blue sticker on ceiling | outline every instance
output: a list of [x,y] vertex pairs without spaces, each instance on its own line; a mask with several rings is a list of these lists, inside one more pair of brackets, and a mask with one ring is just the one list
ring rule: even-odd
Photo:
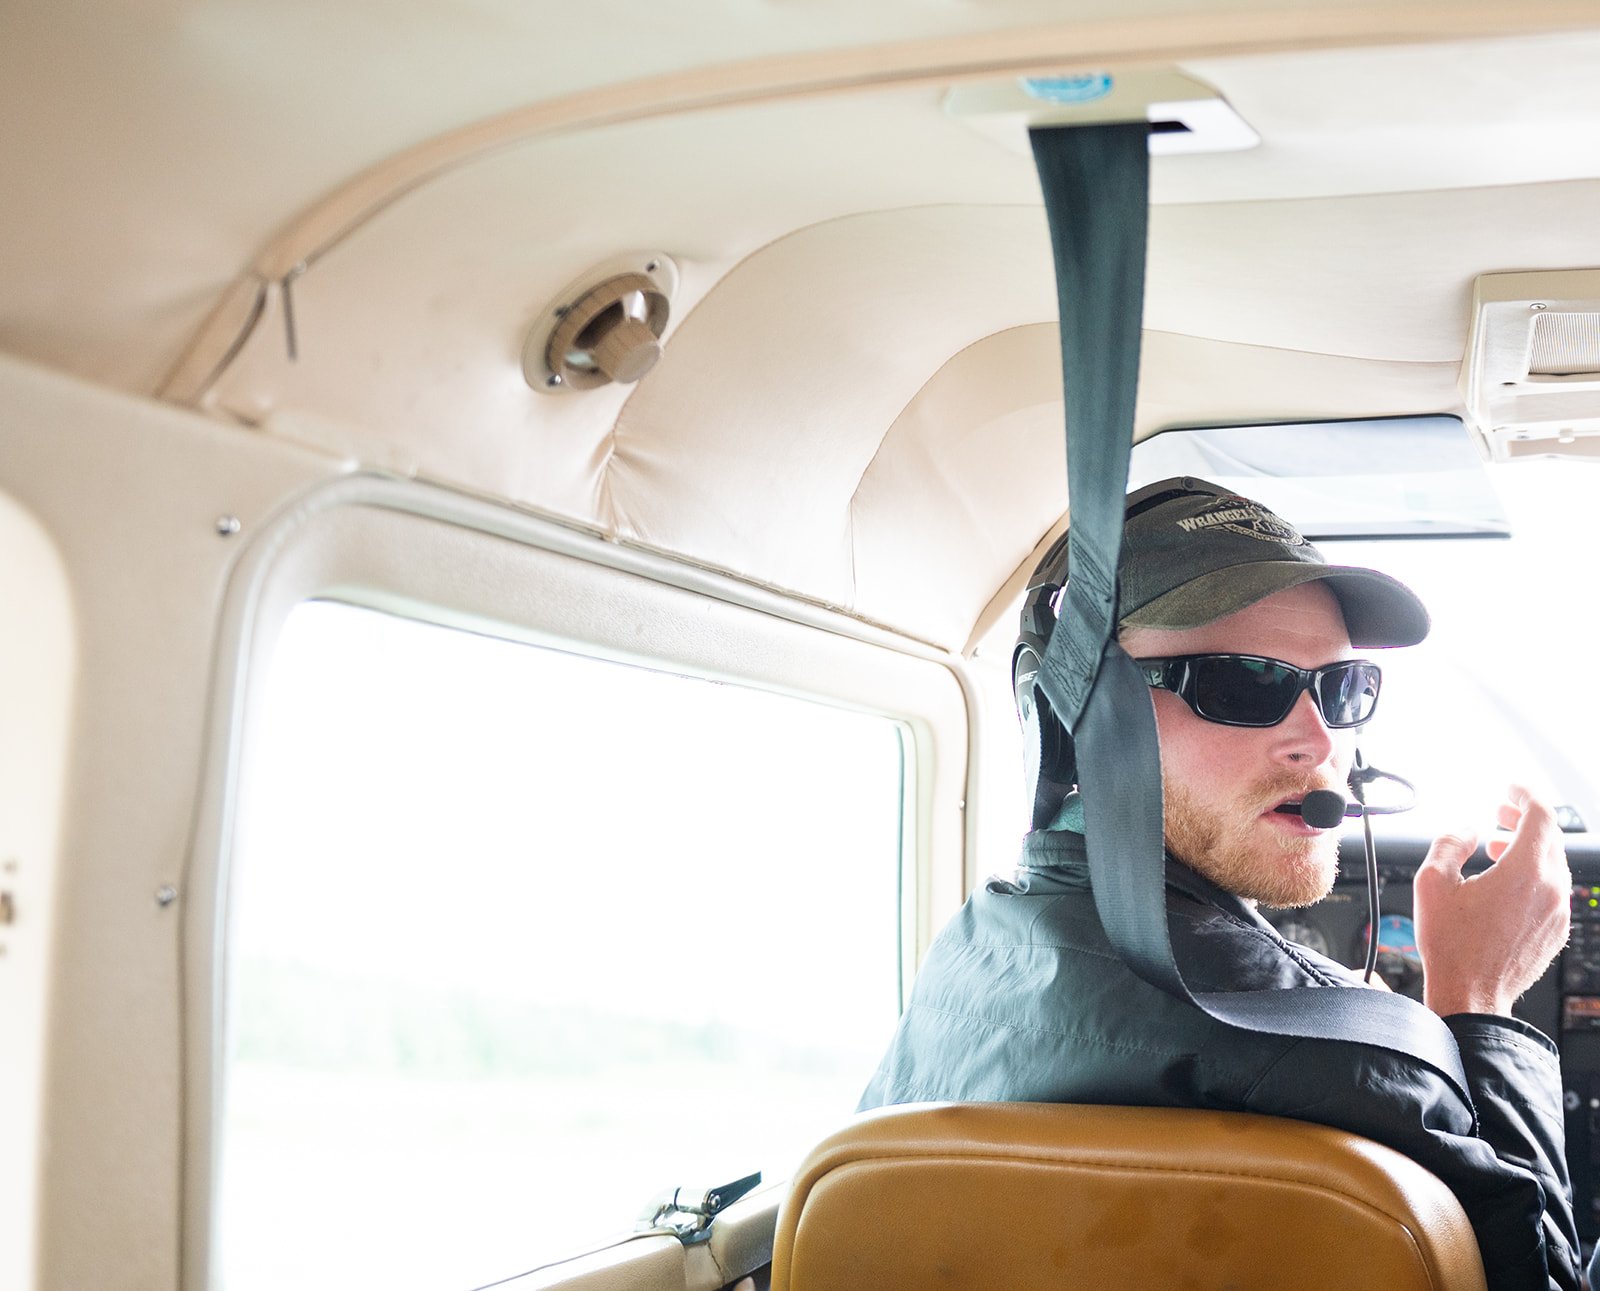
[[1046,102],[1063,103],[1087,103],[1103,98],[1110,93],[1113,83],[1112,75],[1102,73],[1091,73],[1081,75],[1022,78],[1021,83],[1023,90],[1032,97]]

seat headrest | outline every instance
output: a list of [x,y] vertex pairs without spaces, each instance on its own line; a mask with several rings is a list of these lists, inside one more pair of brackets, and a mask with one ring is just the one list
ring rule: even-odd
[[888,1108],[865,1114],[818,1146],[799,1169],[780,1216],[774,1251],[773,1291],[922,1290],[934,1287],[1021,1291],[1056,1285],[1087,1288],[1228,1288],[1232,1291],[1344,1291],[1361,1285],[1399,1291],[1483,1291],[1484,1275],[1472,1229],[1456,1198],[1438,1178],[1395,1151],[1354,1135],[1307,1123],[1241,1113],[1040,1104],[931,1104]]

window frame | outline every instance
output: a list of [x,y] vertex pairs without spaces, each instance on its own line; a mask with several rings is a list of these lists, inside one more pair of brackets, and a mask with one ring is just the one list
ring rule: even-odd
[[61,552],[39,518],[0,485],[0,605],[26,609],[10,620],[0,644],[0,808],[0,1018],[6,1022],[6,1039],[0,1051],[0,1104],[11,1109],[6,1160],[0,1163],[0,1284],[34,1287],[44,1264],[38,1236],[44,1184],[38,1167],[48,1134],[43,1109],[51,1056],[48,1029],[56,913],[68,769],[68,738],[76,696],[80,649],[73,591]]
[[[436,624],[614,661],[749,686],[887,717],[901,725],[905,772],[900,940],[902,1000],[931,937],[966,896],[968,730],[973,699],[960,661],[941,651],[822,607],[559,523],[418,482],[357,474],[316,489],[257,536],[230,578],[218,644],[219,666],[207,747],[221,774],[206,776],[193,856],[215,858],[214,866],[194,865],[184,927],[185,1146],[183,1285],[193,1291],[210,1288],[227,1001],[228,897],[237,789],[271,658],[286,618],[302,601],[330,599]],[[757,1213],[776,1208],[775,1190],[752,1200]],[[644,1259],[655,1243],[634,1241],[623,1245]]]

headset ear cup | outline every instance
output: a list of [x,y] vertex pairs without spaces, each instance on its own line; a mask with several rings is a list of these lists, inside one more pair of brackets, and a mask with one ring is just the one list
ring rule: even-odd
[[1035,697],[1036,719],[1040,734],[1040,772],[1043,779],[1070,789],[1076,782],[1075,744],[1071,735],[1056,717],[1048,699],[1039,691]]
[[1013,689],[1018,715],[1025,732],[1025,754],[1029,783],[1036,783],[1036,773],[1045,779],[1060,782],[1066,777],[1061,773],[1075,770],[1071,738],[1055,715],[1047,697],[1037,683],[1042,653],[1026,640],[1016,647],[1013,664]]
[[1042,656],[1030,640],[1025,639],[1016,646],[1013,656],[1013,695],[1019,719],[1026,728],[1036,721],[1037,704],[1043,697],[1036,684]]
[[1024,783],[1034,796],[1034,801],[1028,805],[1033,823],[1030,828],[1038,828],[1039,794],[1045,783],[1042,778],[1042,730],[1035,711],[1031,709],[1023,720],[1021,733],[1024,765]]
[[[1033,795],[1033,828],[1041,828],[1053,820],[1065,795],[1076,787],[1078,777],[1074,740],[1036,683],[1043,657],[1058,625],[1057,606],[1070,574],[1070,531],[1064,530],[1052,543],[1029,578],[1022,607],[1018,641],[1013,654],[1013,693],[1023,728],[1026,782]],[[1189,477],[1175,477],[1146,486],[1125,498],[1124,523],[1172,499],[1191,494],[1219,497],[1228,495],[1218,486]]]
[[1039,828],[1049,823],[1058,811],[1062,800],[1076,783],[1076,759],[1072,737],[1056,717],[1048,699],[1037,684],[1041,655],[1028,641],[1019,644],[1014,654],[1013,671],[1014,696],[1022,728],[1025,782],[1033,794],[1031,828]]

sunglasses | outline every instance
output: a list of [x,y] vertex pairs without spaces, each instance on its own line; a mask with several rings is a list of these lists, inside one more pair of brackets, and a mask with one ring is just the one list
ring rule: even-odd
[[1245,727],[1272,727],[1287,718],[1302,692],[1309,691],[1326,726],[1333,729],[1357,727],[1369,721],[1375,709],[1382,675],[1378,666],[1366,660],[1343,661],[1313,670],[1300,669],[1284,662],[1260,656],[1224,653],[1136,659],[1149,687],[1175,692],[1201,719],[1220,724]]

